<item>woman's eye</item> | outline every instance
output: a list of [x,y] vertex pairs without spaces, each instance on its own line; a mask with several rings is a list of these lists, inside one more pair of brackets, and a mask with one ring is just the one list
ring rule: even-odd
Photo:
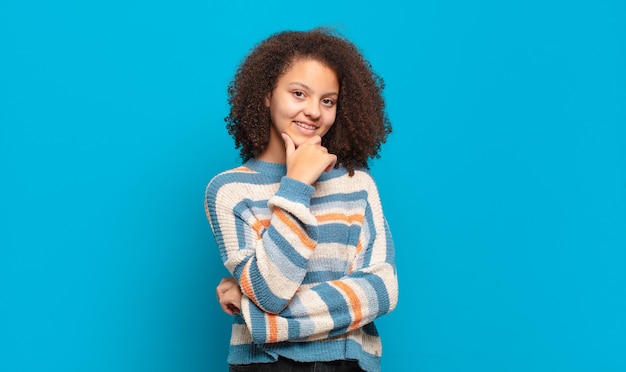
[[324,105],[331,106],[335,105],[334,104],[334,100],[330,99],[325,99],[322,101]]
[[303,97],[304,95],[305,94],[301,91],[295,91],[293,92],[294,96],[295,96],[299,98]]

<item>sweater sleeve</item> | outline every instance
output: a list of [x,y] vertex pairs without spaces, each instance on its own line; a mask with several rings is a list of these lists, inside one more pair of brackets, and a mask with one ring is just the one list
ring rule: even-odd
[[[265,205],[256,205],[253,199],[262,189],[259,185],[235,182],[226,175],[213,180],[208,185],[205,198],[205,209],[225,266],[239,283],[245,298],[253,302],[255,307],[268,314],[276,314],[283,310],[294,296],[307,272],[307,263],[317,244],[317,221],[310,211],[310,200],[314,190],[312,186],[287,177],[283,177],[276,193],[269,198]],[[261,219],[253,211],[263,209],[269,205],[270,215]]]
[[286,308],[278,314],[266,312],[244,295],[242,302],[242,314],[250,331],[253,342],[260,344],[287,341],[309,341],[327,338],[343,334],[363,326],[394,309],[398,299],[398,284],[395,263],[395,250],[389,227],[384,216],[376,188],[369,189],[368,204],[364,225],[359,238],[362,248],[354,261],[351,272],[338,280],[324,282],[297,292]]

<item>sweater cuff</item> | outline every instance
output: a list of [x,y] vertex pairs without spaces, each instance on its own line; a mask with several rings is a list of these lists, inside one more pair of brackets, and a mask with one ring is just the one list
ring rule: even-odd
[[283,198],[292,202],[302,204],[309,208],[311,197],[316,188],[310,185],[286,176],[283,176],[281,180],[279,188],[276,194],[276,196]]

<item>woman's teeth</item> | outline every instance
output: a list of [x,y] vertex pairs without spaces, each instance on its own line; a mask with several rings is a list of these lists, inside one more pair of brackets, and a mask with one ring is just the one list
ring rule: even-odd
[[318,129],[314,126],[305,124],[301,122],[295,121],[295,124],[300,127],[309,130],[313,130]]

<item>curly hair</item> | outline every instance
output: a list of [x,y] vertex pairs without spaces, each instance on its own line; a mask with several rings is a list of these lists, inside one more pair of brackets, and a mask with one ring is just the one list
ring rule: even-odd
[[351,176],[358,167],[369,168],[368,161],[372,158],[378,158],[381,145],[391,131],[391,124],[385,111],[385,104],[382,94],[385,82],[372,69],[371,65],[353,43],[332,30],[323,28],[316,28],[308,31],[286,31],[274,34],[257,45],[241,63],[228,87],[228,102],[230,106],[230,112],[226,119],[228,133],[235,139],[235,148],[240,148],[240,156],[244,161],[261,155],[266,149],[269,143],[271,122],[269,110],[265,103],[265,99],[273,90],[280,76],[288,71],[295,61],[306,59],[315,60],[331,68],[336,73],[339,83],[339,93],[335,123],[323,137],[322,143],[329,151],[337,156],[337,164],[345,167]]

